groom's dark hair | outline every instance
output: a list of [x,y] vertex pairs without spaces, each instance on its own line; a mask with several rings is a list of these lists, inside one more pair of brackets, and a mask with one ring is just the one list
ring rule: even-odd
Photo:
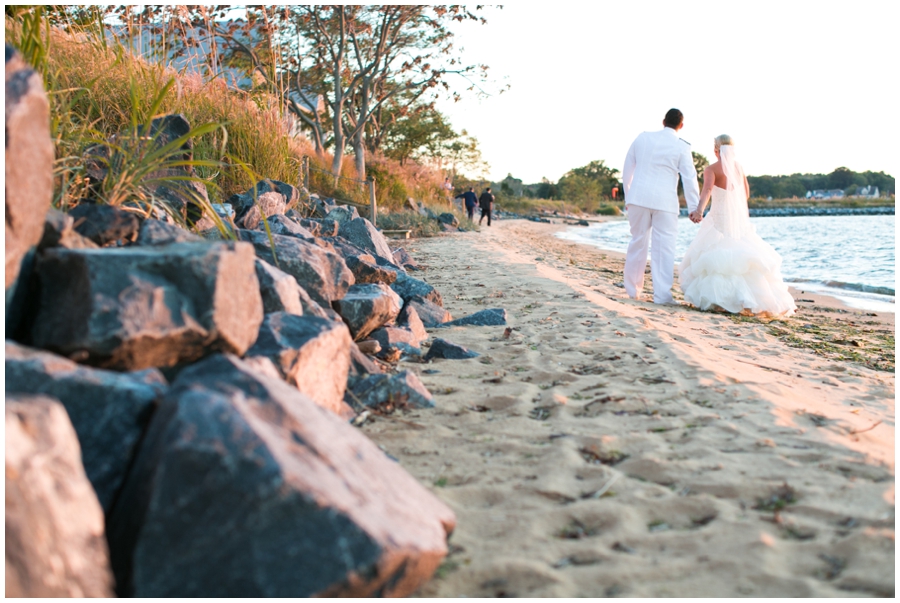
[[676,128],[682,124],[683,120],[683,114],[679,109],[672,108],[666,113],[664,121],[664,126],[672,128]]

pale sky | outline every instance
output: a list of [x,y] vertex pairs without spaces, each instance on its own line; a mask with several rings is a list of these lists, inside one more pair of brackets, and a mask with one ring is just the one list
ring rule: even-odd
[[466,129],[478,139],[493,181],[511,174],[531,184],[545,176],[554,182],[570,169],[601,159],[620,170],[629,145],[640,131],[660,129],[665,112],[675,106],[686,115],[681,137],[692,144],[692,149],[714,160],[711,141],[722,132],[734,137],[739,155],[748,174],[828,173],[842,165],[856,171],[884,171],[897,177],[898,100],[895,90],[898,51],[894,40],[900,3],[883,1],[803,2],[794,0],[737,2],[603,0],[595,3],[545,2],[486,9],[488,25],[464,24],[455,28],[466,61],[489,64],[492,77],[511,84],[511,90],[481,101],[469,95],[460,103],[442,102],[439,106],[457,130]]

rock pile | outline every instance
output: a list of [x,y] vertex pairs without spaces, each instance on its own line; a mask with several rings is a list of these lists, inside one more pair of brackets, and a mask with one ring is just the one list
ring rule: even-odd
[[[358,413],[434,407],[434,398],[415,374],[392,365],[404,355],[420,360],[430,327],[505,324],[505,311],[491,309],[452,323],[438,290],[407,272],[420,268],[404,249],[392,249],[380,231],[353,209],[320,200],[301,206],[302,192],[288,184],[268,179],[218,205],[204,204],[179,189],[154,190],[159,202],[177,206],[185,219],[175,224],[164,210],[152,218],[100,203],[82,203],[66,214],[51,209],[53,148],[49,138],[47,100],[37,76],[7,46],[6,197],[7,233],[6,450],[6,547],[8,596],[344,596],[409,595],[426,581],[444,558],[454,514],[352,426]],[[154,144],[172,140],[191,129],[182,116],[164,116],[151,124]],[[428,358],[469,358],[477,353],[437,339]],[[86,169],[103,178],[101,158],[113,145],[85,150]],[[228,226],[221,232],[203,208],[211,207]]]

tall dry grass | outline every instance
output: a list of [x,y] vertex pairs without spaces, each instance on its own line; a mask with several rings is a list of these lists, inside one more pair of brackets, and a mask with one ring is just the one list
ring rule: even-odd
[[[180,113],[194,126],[213,124],[220,126],[194,139],[194,158],[204,164],[196,167],[197,175],[208,183],[211,202],[220,202],[232,194],[251,190],[256,179],[269,178],[297,185],[301,183],[300,167],[303,156],[310,157],[311,166],[327,173],[332,158],[329,152],[317,157],[308,138],[291,136],[290,125],[281,115],[279,99],[263,91],[246,92],[229,88],[219,79],[209,81],[198,75],[179,73],[163,65],[140,58],[119,43],[110,42],[96,29],[69,33],[47,25],[38,8],[11,18],[7,13],[5,27],[7,41],[17,47],[31,46],[30,56],[38,61],[51,102],[52,130],[57,150],[56,206],[64,209],[76,204],[91,192],[84,176],[82,156],[86,148],[100,139],[107,139],[152,116],[138,114],[153,109],[159,114]],[[379,156],[367,158],[370,177],[375,178],[380,209],[401,209],[409,196],[430,204],[442,201],[440,172],[411,162],[401,167],[398,162]],[[350,181],[357,177],[351,160],[345,161],[340,180],[329,177],[313,179],[312,193],[368,203],[367,194]],[[154,105],[154,101],[171,80],[175,83]]]

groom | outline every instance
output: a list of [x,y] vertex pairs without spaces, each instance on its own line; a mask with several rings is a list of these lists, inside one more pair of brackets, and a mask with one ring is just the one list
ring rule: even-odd
[[652,237],[651,270],[654,290],[653,301],[658,304],[676,304],[671,293],[674,277],[675,246],[679,205],[677,193],[678,177],[680,173],[691,220],[696,223],[703,219],[697,210],[699,199],[699,188],[689,143],[679,138],[677,132],[683,127],[683,113],[677,109],[670,109],[665,116],[662,131],[644,132],[635,139],[627,153],[623,173],[623,185],[626,207],[632,238],[628,247],[624,271],[624,287],[630,298],[638,299],[643,287],[648,247]]

